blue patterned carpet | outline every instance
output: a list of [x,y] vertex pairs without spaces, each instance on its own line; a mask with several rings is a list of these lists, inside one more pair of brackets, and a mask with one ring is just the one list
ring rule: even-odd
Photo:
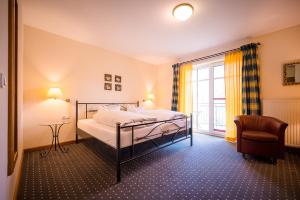
[[277,165],[273,165],[264,160],[250,157],[245,161],[235,149],[235,145],[228,143],[221,139],[208,136],[195,134],[194,146],[190,147],[187,140],[122,166],[122,182],[114,185],[114,167],[108,163],[104,162],[98,154],[83,143],[68,145],[70,153],[64,154],[52,151],[47,158],[40,158],[39,152],[28,152],[24,154],[23,172],[18,197],[20,199],[143,199],[268,199],[300,199],[300,156],[293,154],[287,153],[285,160],[278,160]]

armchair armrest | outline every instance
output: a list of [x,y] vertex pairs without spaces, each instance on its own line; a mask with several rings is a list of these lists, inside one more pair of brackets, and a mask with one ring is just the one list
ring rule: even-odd
[[288,126],[288,124],[278,119],[271,117],[266,117],[269,118],[271,120],[271,124],[270,122],[269,127],[265,127],[269,129],[269,132],[278,136],[278,139],[280,151],[280,157],[284,158],[284,154],[285,136],[285,131]]
[[267,123],[264,123],[268,126],[264,127],[265,131],[272,132],[270,133],[275,134],[279,137],[281,137],[281,135],[284,135],[285,131],[286,127],[287,129],[288,124],[278,119],[271,117],[264,117]]
[[241,137],[243,130],[243,126],[241,118],[241,116],[236,116],[234,119],[234,123],[236,124],[237,132],[237,151],[240,152],[241,152]]
[[234,118],[234,122],[236,125],[237,129],[243,130],[242,122],[241,117],[241,116],[237,116]]

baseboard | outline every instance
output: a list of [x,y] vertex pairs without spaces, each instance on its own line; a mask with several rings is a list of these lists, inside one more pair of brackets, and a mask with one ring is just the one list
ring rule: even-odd
[[300,155],[300,148],[288,146],[285,146],[285,151],[291,153],[292,153]]
[[17,176],[16,181],[16,186],[15,186],[13,199],[16,200],[17,200],[19,189],[22,175],[23,163],[24,154],[24,150],[23,150],[21,155],[20,162]]
[[[36,147],[24,149],[24,152],[29,152],[38,151],[50,148],[51,145],[46,145],[42,146]],[[71,140],[71,141],[62,142],[59,144],[63,145],[74,144],[75,142],[75,140]]]

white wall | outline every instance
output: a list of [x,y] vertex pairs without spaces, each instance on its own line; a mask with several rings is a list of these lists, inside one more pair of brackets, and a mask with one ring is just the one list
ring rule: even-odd
[[[0,137],[1,135],[0,146],[1,150],[0,151],[0,188],[1,199],[8,199],[7,174],[7,97],[8,91],[7,93],[7,88],[0,88],[0,111],[1,109],[0,116]],[[7,47],[8,43],[8,26],[7,22],[8,18],[8,9],[7,11],[8,4],[7,0],[1,0],[0,15],[0,25],[1,29],[0,34],[0,72],[7,75],[8,71],[7,65],[8,65],[7,57],[8,57]]]
[[[0,199],[3,200],[9,199],[13,199],[16,191],[17,181],[19,179],[20,171],[20,164],[22,156],[23,150],[23,143],[22,120],[22,101],[23,97],[22,92],[22,65],[23,61],[22,57],[23,51],[23,43],[22,37],[23,33],[22,24],[22,8],[21,1],[19,0],[19,50],[18,77],[19,96],[18,101],[18,141],[18,159],[15,167],[14,172],[11,176],[7,176],[7,157],[8,159],[7,150],[7,102],[8,92],[7,87],[0,89],[0,128],[0,138],[1,136],[0,145]],[[0,0],[0,28],[0,72],[4,73],[7,77],[8,67],[8,27],[8,0]]]
[[[63,127],[60,137],[61,141],[67,141],[74,140],[75,132],[75,100],[90,102],[131,102],[142,101],[147,95],[147,93],[152,93],[156,96],[156,91],[157,67],[122,55],[56,35],[31,27],[25,25],[24,32],[24,148],[30,148],[50,144],[51,141],[50,128],[38,126],[41,122],[61,119],[63,115],[68,115],[72,117],[72,123]],[[122,75],[122,92],[110,91],[104,90],[104,73]],[[56,86],[61,88],[65,98],[71,98],[71,103],[47,98],[47,93],[48,87]]]

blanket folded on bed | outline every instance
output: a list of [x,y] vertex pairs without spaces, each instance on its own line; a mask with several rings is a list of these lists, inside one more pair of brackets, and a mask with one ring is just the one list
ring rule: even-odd
[[128,112],[124,111],[108,110],[99,109],[97,113],[93,116],[93,118],[96,122],[104,124],[108,126],[115,127],[117,122],[121,123],[121,126],[133,125],[138,124],[152,122],[157,120],[156,117],[152,116],[145,115],[138,113]]
[[183,117],[186,115],[183,113],[174,111],[163,109],[159,109],[157,110],[142,110],[138,112],[138,113],[152,117],[154,117],[159,121],[165,120],[169,120]]

